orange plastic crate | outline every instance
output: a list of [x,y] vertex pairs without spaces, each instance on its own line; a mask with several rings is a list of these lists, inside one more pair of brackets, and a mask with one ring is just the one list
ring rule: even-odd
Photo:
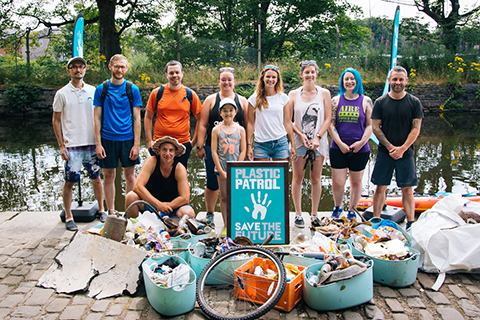
[[[234,294],[237,299],[252,301],[257,304],[263,304],[269,297],[269,293],[271,293],[278,283],[278,280],[274,280],[261,276],[254,275],[254,271],[257,266],[261,266],[264,270],[269,269],[277,272],[275,265],[269,260],[258,258],[254,258],[235,270],[235,277],[239,276],[243,278],[244,289],[241,289],[237,281],[234,282]],[[288,282],[287,282],[285,290],[281,298],[274,308],[280,310],[290,312],[303,297],[303,272],[305,267],[299,266],[295,266],[301,271],[295,278]]]

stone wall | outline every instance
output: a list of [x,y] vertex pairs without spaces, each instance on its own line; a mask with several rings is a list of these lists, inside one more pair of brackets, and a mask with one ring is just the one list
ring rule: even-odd
[[[425,113],[435,112],[439,112],[439,106],[445,103],[445,102],[451,94],[451,89],[443,85],[434,84],[416,86],[412,93],[421,99]],[[38,101],[26,112],[26,116],[50,116],[52,111],[51,107],[55,93],[58,88],[44,87]],[[443,111],[445,112],[480,112],[480,100],[475,100],[475,92],[478,86],[477,84],[464,84],[463,87],[467,90],[464,94],[454,100],[456,102],[464,106],[462,108]],[[22,114],[7,105],[4,95],[5,87],[0,87],[0,116],[22,116]],[[198,95],[202,102],[208,95],[219,91],[219,86],[190,86]],[[367,85],[364,92],[373,99],[379,98],[383,91],[383,86],[375,86]],[[141,89],[142,97],[145,105],[149,95],[153,87]],[[338,85],[327,85],[326,87],[331,91],[332,96],[337,94],[339,90]],[[236,87],[242,87],[255,86],[255,82],[249,83],[238,83]],[[285,83],[285,93],[291,90],[295,87]]]

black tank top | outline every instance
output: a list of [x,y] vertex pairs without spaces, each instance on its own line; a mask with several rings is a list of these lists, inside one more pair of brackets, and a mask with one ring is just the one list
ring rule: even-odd
[[[210,111],[208,123],[206,135],[206,144],[211,147],[211,134],[213,129],[216,125],[222,121],[222,119],[219,113],[219,107],[221,99],[219,93],[217,93],[215,103],[211,111]],[[238,109],[237,113],[233,121],[240,123],[238,124],[245,128],[244,121],[245,122],[243,109],[239,101],[238,95],[235,93],[234,101],[237,105]]]
[[155,155],[157,162],[154,171],[150,177],[145,187],[155,198],[162,202],[169,202],[173,200],[179,196],[177,184],[175,177],[175,171],[178,161],[175,157],[173,167],[169,176],[165,178],[162,174],[160,168],[160,156]]

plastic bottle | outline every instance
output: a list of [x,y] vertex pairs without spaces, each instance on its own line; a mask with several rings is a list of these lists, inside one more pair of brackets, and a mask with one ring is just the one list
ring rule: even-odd
[[289,243],[293,245],[297,244],[301,244],[307,241],[307,236],[305,234],[301,233],[300,233]]
[[180,220],[179,222],[179,226],[180,228],[184,228],[184,225],[185,227],[187,221],[189,218],[189,216],[185,214]]
[[390,238],[393,240],[397,239],[403,241],[405,241],[405,237],[403,235],[401,231],[397,230],[395,230],[395,231],[391,233]]
[[203,256],[205,252],[206,247],[204,243],[200,242],[198,242],[195,246],[193,251],[193,255],[197,257],[203,257]]

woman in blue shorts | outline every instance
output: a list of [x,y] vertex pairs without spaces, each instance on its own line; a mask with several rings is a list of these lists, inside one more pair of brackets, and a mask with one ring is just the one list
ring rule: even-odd
[[317,213],[322,191],[321,180],[324,159],[328,157],[328,141],[327,132],[331,119],[331,96],[329,91],[317,85],[316,81],[318,74],[318,65],[314,60],[300,62],[300,75],[303,81],[303,86],[289,93],[289,110],[293,110],[293,130],[295,134],[296,158],[293,162],[292,195],[296,213],[294,222],[296,227],[302,228],[305,226],[302,214],[301,202],[302,188],[302,184],[308,163],[310,163],[311,201],[311,219],[313,225],[319,224]]
[[[293,135],[291,121],[288,116],[290,113],[286,108],[288,100],[288,96],[283,91],[283,85],[278,66],[267,65],[263,70],[258,81],[255,93],[248,100],[249,104],[247,134],[247,159],[251,160],[264,161],[271,159],[276,160],[289,160],[290,155],[295,156],[295,145],[293,141]],[[253,136],[255,136],[255,143],[252,149],[252,142]],[[292,144],[290,152],[288,142]]]
[[199,122],[197,149],[197,156],[201,159],[205,159],[206,176],[205,201],[207,212],[206,218],[208,223],[212,223],[214,219],[214,211],[218,196],[219,185],[215,171],[215,165],[211,154],[211,135],[213,128],[223,121],[219,113],[221,99],[230,98],[234,100],[238,108],[234,120],[242,126],[246,128],[248,107],[248,103],[246,98],[234,92],[235,86],[235,81],[234,68],[230,67],[225,67],[219,69],[219,82],[220,92],[208,96],[205,100],[203,104]]
[[365,168],[369,158],[370,150],[368,142],[372,132],[372,122],[371,117],[373,104],[370,98],[363,95],[364,90],[361,77],[358,71],[352,68],[348,68],[341,74],[340,81],[340,93],[332,99],[332,112],[333,116],[329,130],[332,140],[330,151],[330,159],[332,171],[332,188],[335,205],[332,214],[332,218],[339,218],[343,211],[343,207],[344,189],[348,171],[350,178],[350,200],[347,218],[349,220],[357,218],[355,211],[362,192],[362,179]]

